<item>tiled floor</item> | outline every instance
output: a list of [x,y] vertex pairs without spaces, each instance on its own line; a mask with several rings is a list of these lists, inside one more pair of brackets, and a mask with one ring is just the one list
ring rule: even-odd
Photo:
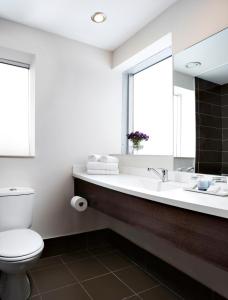
[[32,283],[32,300],[119,300],[123,299],[136,300],[177,300],[181,298],[170,290],[155,278],[152,277],[117,250],[105,246],[104,248],[79,251],[41,259],[35,267],[30,271],[30,275]]

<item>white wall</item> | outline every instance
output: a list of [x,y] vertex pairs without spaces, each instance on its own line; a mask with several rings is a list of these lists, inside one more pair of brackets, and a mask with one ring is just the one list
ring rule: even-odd
[[181,0],[172,6],[128,40],[120,47],[113,52],[113,67],[116,67],[146,47],[150,46],[154,42],[163,36],[172,31],[174,54],[194,44],[223,29],[228,26],[228,18],[227,14],[228,8],[228,0]]
[[173,80],[174,86],[178,86],[186,89],[193,90],[194,92],[195,88],[195,81],[194,77],[190,76],[186,74],[181,73],[174,70],[173,75]]
[[100,228],[106,225],[106,219],[99,214],[91,211],[81,215],[72,210],[69,205],[69,200],[73,194],[72,165],[84,161],[89,152],[120,153],[121,143],[121,100],[122,78],[120,74],[111,70],[110,64],[111,60],[110,53],[87,45],[4,20],[0,20],[0,47],[5,47],[34,54],[36,58],[35,64],[36,88],[35,94],[36,98],[36,158],[0,158],[0,187],[11,186],[32,186],[36,191],[36,199],[33,228],[46,237],[50,237]]

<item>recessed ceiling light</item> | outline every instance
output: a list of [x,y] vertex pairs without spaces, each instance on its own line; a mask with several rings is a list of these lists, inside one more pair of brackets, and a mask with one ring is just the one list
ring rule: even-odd
[[102,23],[107,19],[106,15],[102,12],[97,12],[95,13],[91,16],[91,20],[96,23]]
[[201,62],[190,62],[186,64],[185,67],[189,69],[200,67],[202,64]]

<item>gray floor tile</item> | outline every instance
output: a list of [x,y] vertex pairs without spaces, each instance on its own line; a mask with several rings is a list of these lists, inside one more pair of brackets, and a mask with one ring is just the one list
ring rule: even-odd
[[113,252],[116,250],[111,246],[109,245],[104,245],[106,246],[95,248],[90,248],[89,251],[90,252],[94,255],[101,255]]
[[33,300],[42,300],[41,297],[42,296],[34,296],[29,299]]
[[42,300],[87,300],[91,299],[89,297],[83,289],[77,284],[74,285],[66,287],[53,291],[43,294],[42,295]]
[[130,290],[120,281],[113,275],[109,274],[104,276],[90,280],[84,282],[83,284],[86,289],[89,293],[92,296],[93,300],[120,300],[124,298],[133,294],[131,290]]
[[123,299],[124,300],[141,300],[136,294],[135,296],[131,296]]
[[88,257],[92,255],[92,254],[85,250],[81,251],[77,251],[66,253],[62,255],[61,256],[62,260],[66,263],[74,261],[83,259]]
[[115,273],[118,277],[136,292],[144,291],[145,290],[149,288],[151,288],[159,284],[159,283],[152,278],[141,270],[141,269],[132,266],[126,269],[116,272]]
[[148,291],[141,293],[140,292],[140,297],[144,299],[142,300],[180,300],[180,298],[178,297],[165,287],[160,286],[155,288],[154,288]]
[[99,256],[98,259],[109,269],[113,271],[126,267],[132,265],[131,261],[129,260],[124,256],[119,253],[117,253],[113,252],[115,253],[106,254],[102,256]]
[[108,273],[109,271],[101,264],[94,258],[89,258],[83,260],[71,262],[72,263],[67,263],[67,265],[76,277],[81,281],[98,276],[104,274]]
[[31,275],[36,284],[37,287],[39,292],[44,292],[64,286],[75,282],[75,280],[73,277],[64,265],[58,265],[53,267],[51,267],[36,271],[32,272]]
[[39,259],[38,261],[31,270],[33,271],[36,270],[42,269],[47,267],[54,266],[58,264],[61,264],[62,263],[60,257],[61,256],[54,256],[52,257],[48,257]]

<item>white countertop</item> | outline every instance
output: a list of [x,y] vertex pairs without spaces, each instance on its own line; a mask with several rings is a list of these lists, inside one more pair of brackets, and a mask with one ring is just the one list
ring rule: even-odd
[[74,170],[72,175],[75,177],[97,185],[117,191],[135,196],[152,201],[195,211],[224,218],[228,218],[228,197],[223,197],[211,195],[196,193],[183,190],[184,183],[171,182],[164,183],[164,187],[168,186],[170,189],[161,191],[153,190],[154,185],[159,185],[159,181],[154,179],[145,177],[125,174],[113,175],[89,175],[84,172],[78,172]]

